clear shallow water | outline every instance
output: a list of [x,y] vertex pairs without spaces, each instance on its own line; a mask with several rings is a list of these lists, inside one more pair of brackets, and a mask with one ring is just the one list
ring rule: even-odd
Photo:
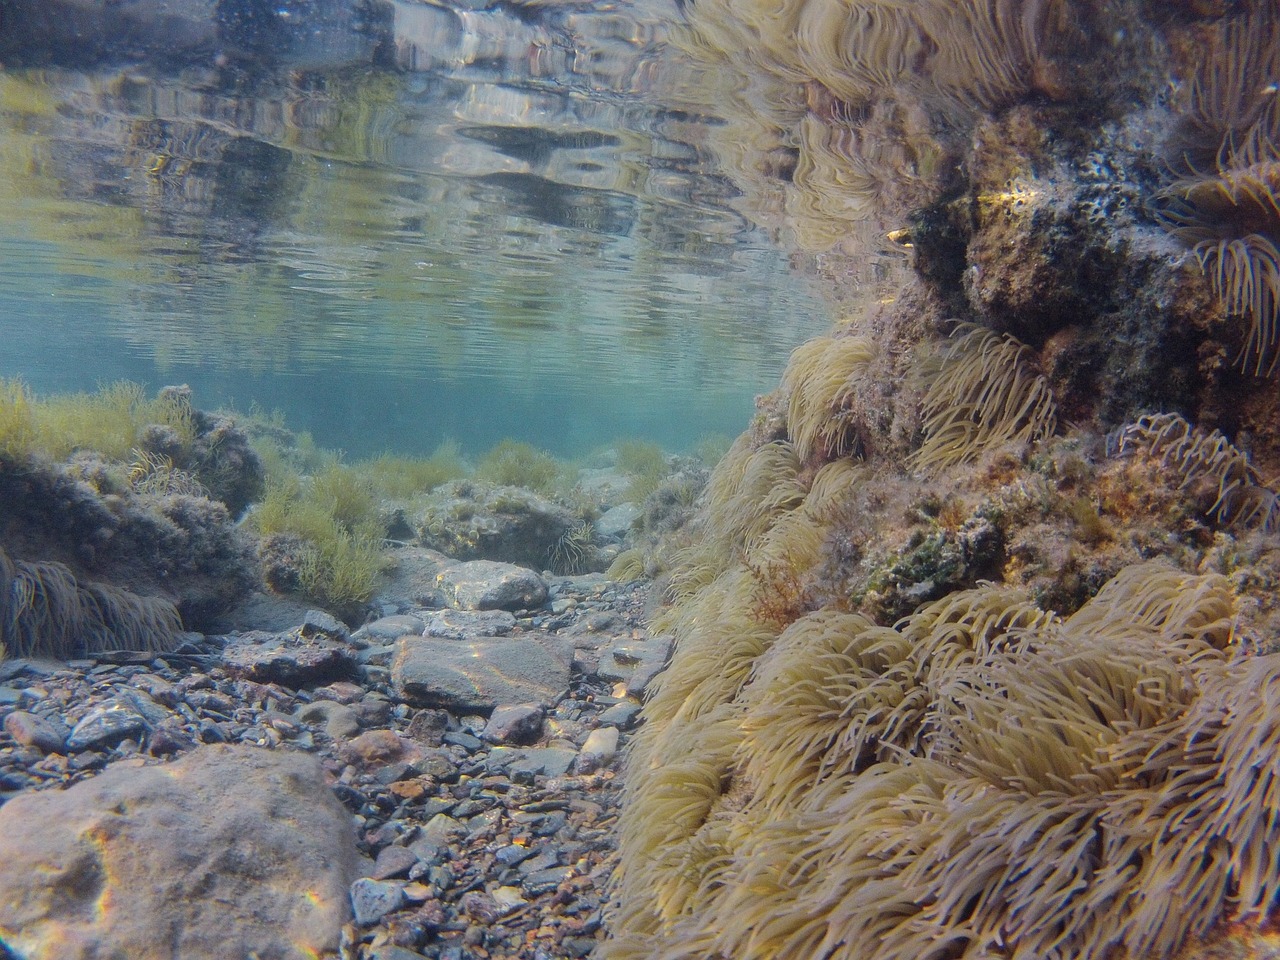
[[[351,24],[339,10],[285,6],[241,36],[194,13],[187,22],[138,26],[127,45],[104,42],[98,62],[83,63],[92,49],[48,35],[26,37],[0,77],[0,374],[22,377],[39,392],[88,389],[107,379],[191,383],[199,404],[280,409],[288,423],[354,455],[431,450],[447,436],[476,451],[510,435],[567,455],[622,437],[644,437],[680,450],[709,434],[738,432],[750,417],[753,395],[772,388],[790,347],[829,324],[825,308],[767,239],[735,210],[735,192],[703,145],[715,105],[699,103],[700,75],[666,40],[676,9],[658,1],[600,6],[449,8],[395,1],[375,6],[373,20]],[[253,47],[265,22],[277,30],[268,55]],[[93,23],[77,35],[113,36],[111,24]]]

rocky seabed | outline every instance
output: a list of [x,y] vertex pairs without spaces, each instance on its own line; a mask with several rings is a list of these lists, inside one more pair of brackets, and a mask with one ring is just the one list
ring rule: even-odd
[[645,686],[666,662],[671,644],[642,627],[646,587],[600,577],[552,578],[490,561],[455,565],[425,550],[400,560],[420,575],[377,604],[384,615],[352,632],[322,611],[308,611],[289,629],[240,629],[216,636],[193,635],[177,652],[160,655],[115,654],[66,664],[23,660],[0,664],[0,956],[28,960],[104,957],[285,960],[337,956],[358,960],[585,957],[604,936],[604,907],[615,858],[614,828],[620,796],[619,754],[637,717]]

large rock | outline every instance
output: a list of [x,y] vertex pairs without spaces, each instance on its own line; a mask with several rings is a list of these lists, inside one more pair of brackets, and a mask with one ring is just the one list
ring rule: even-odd
[[558,545],[580,521],[570,511],[523,488],[472,481],[457,481],[438,488],[427,497],[413,526],[423,545],[460,560],[487,559],[508,561],[540,569],[553,566]]
[[455,711],[490,711],[500,704],[535,703],[550,706],[567,692],[573,653],[573,641],[548,635],[532,633],[510,638],[482,637],[464,641],[411,636],[399,639],[391,678],[400,697],[419,706],[443,707]]
[[548,596],[548,585],[536,571],[511,564],[488,560],[476,560],[451,565],[440,571],[436,579],[438,590],[449,606],[462,610],[511,610],[535,608],[544,604]]
[[356,666],[352,650],[348,645],[320,634],[308,636],[301,629],[285,634],[251,631],[229,639],[222,651],[222,665],[232,677],[263,683],[275,682],[290,687],[314,686],[355,675]]
[[0,807],[0,941],[24,960],[98,960],[125,956],[133,960],[303,960],[337,950],[342,925],[350,918],[348,886],[360,874],[350,817],[323,782],[319,761],[304,754],[217,745],[199,748],[168,765],[141,766],[131,761],[115,764],[98,777],[65,790],[23,794]]

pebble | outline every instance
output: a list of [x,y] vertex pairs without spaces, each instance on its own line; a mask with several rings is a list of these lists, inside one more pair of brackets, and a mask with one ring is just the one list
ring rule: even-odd
[[33,747],[44,753],[65,753],[68,732],[64,724],[54,722],[24,711],[15,711],[4,718],[4,730],[20,744]]
[[66,741],[67,749],[74,752],[98,745],[118,742],[128,736],[139,733],[146,728],[146,722],[142,716],[115,700],[91,710],[74,728]]
[[522,704],[520,705],[503,705],[496,707],[484,727],[482,734],[483,739],[493,743],[504,743],[527,744],[535,742],[541,736],[545,712],[540,704]]
[[636,719],[641,709],[641,704],[633,700],[624,700],[604,710],[598,717],[599,723],[615,725],[621,729],[629,729]]
[[577,759],[578,772],[589,773],[607,764],[616,755],[619,738],[619,728],[611,726],[602,726],[592,731],[587,738]]
[[361,878],[352,884],[350,894],[355,922],[361,926],[368,926],[404,905],[405,898],[401,884],[367,878]]

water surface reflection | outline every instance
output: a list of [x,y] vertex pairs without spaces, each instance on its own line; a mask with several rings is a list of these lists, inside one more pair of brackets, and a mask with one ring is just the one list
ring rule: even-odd
[[[668,42],[675,10],[659,0],[614,5],[453,7],[392,0],[366,7],[361,22],[313,3],[235,18],[219,3],[214,16],[194,2],[186,25],[131,23],[138,55],[112,58],[112,45],[72,44],[51,27],[6,50],[0,80],[0,203],[0,376],[23,375],[37,390],[82,389],[108,378],[192,382],[200,402],[277,407],[325,441],[359,455],[387,448],[428,451],[445,435],[478,449],[510,434],[568,454],[622,435],[642,435],[679,448],[710,432],[736,432],[749,414],[752,394],[770,387],[790,346],[828,323],[823,310],[765,239],[735,209],[735,192],[710,159],[704,135],[717,121],[697,71]],[[148,28],[168,33],[175,48],[148,42]],[[94,22],[99,36],[124,28]]]

